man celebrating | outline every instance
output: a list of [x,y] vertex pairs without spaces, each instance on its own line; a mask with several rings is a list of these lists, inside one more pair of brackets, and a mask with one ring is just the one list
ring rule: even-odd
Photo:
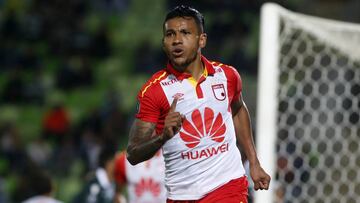
[[[165,174],[165,182],[168,193],[168,202],[232,203],[247,202],[247,180],[239,151],[236,145],[238,140],[249,161],[252,178],[255,190],[269,189],[270,177],[261,167],[257,157],[252,137],[249,113],[241,95],[242,91],[242,85],[240,75],[233,67],[216,62],[211,62],[201,55],[201,49],[205,47],[207,38],[204,28],[204,19],[201,13],[191,7],[179,6],[167,13],[163,26],[163,48],[168,57],[169,61],[166,68],[154,74],[150,80],[146,83],[138,94],[139,110],[130,132],[130,136],[127,151],[127,159],[132,164],[137,164],[150,158],[162,147],[166,167]],[[155,129],[156,135],[152,136]]]

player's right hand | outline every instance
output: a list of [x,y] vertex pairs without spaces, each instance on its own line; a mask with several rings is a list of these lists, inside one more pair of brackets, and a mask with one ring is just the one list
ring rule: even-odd
[[172,138],[180,129],[182,125],[183,117],[180,113],[175,111],[178,99],[176,98],[175,97],[171,105],[167,116],[165,117],[163,135],[164,141],[166,141]]

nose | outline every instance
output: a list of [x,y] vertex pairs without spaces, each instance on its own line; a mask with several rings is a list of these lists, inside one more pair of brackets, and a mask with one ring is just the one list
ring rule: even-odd
[[173,45],[181,44],[182,43],[182,39],[180,34],[175,34],[173,41]]

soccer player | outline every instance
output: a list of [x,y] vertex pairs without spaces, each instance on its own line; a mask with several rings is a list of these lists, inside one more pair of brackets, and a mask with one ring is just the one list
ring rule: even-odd
[[119,190],[126,186],[127,189],[128,203],[166,203],[166,191],[164,179],[165,174],[164,171],[165,169],[164,160],[160,149],[152,158],[148,160],[138,164],[134,166],[129,163],[126,158],[126,153],[122,152],[117,154],[115,160],[115,179]]
[[[250,173],[256,190],[269,189],[270,177],[262,168],[257,157],[253,140],[248,110],[242,97],[242,85],[240,76],[234,67],[217,62],[208,61],[201,53],[201,49],[205,47],[207,38],[204,28],[204,19],[201,13],[193,8],[185,6],[178,6],[168,13],[163,24],[163,48],[169,60],[165,68],[154,74],[150,80],[143,86],[138,95],[139,109],[131,129],[127,151],[127,159],[132,164],[137,164],[150,158],[162,147],[165,164],[165,182],[168,193],[167,202],[233,203],[247,202],[248,184],[241,158],[242,157],[235,143],[239,141],[250,163]],[[157,136],[151,135],[155,129]]]
[[105,146],[101,151],[99,155],[99,163],[94,175],[92,174],[91,178],[87,180],[82,189],[75,197],[72,202],[75,203],[114,203],[116,198],[115,193],[114,175],[115,157],[116,151],[110,147]]
[[43,171],[39,170],[41,171],[31,172],[30,172],[29,176],[29,180],[30,188],[27,188],[33,193],[31,197],[21,202],[24,203],[63,203],[53,198],[53,194],[54,190],[53,183],[51,178],[48,174]]

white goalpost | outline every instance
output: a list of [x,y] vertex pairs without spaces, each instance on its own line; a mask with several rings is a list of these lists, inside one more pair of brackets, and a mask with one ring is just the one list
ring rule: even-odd
[[267,3],[262,6],[261,20],[259,76],[256,129],[256,145],[259,158],[264,168],[272,176],[272,182],[269,190],[255,192],[255,203],[268,203],[279,202],[290,203],[305,202],[326,203],[357,202],[360,196],[360,125],[360,25],[315,17],[289,11],[273,3]]

